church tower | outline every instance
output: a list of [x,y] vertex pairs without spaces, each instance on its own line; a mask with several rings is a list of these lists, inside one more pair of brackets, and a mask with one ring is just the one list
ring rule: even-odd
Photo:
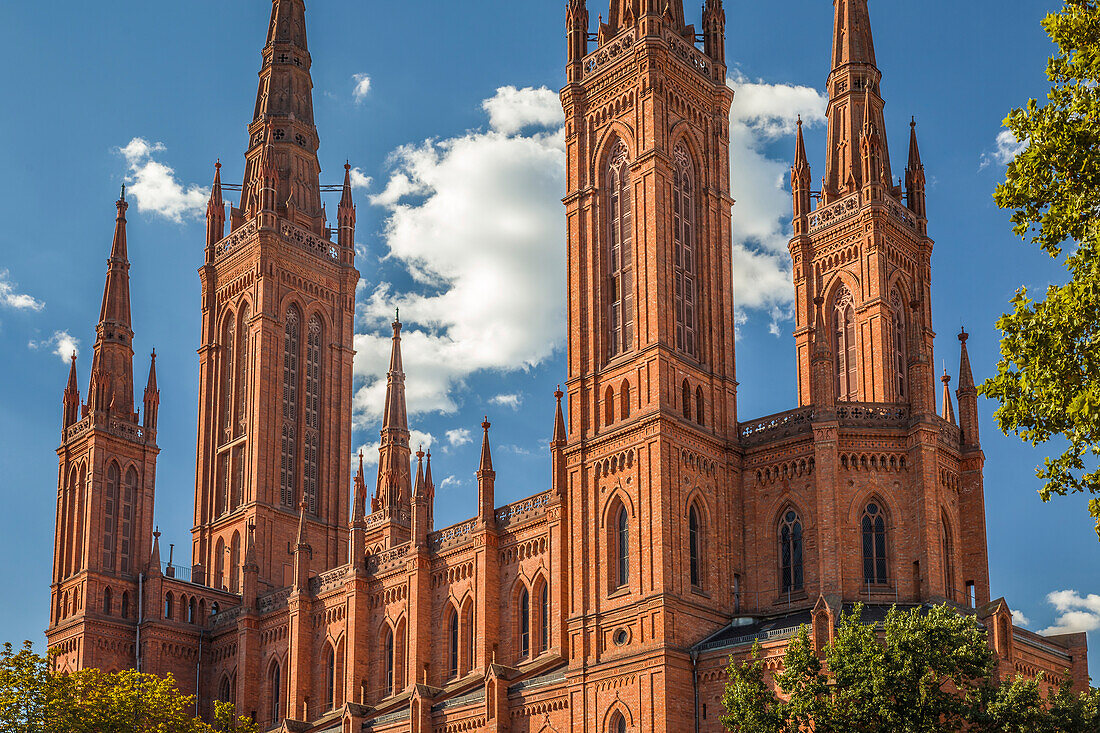
[[[670,722],[690,717],[691,661],[683,650],[698,639],[698,625],[720,627],[733,603],[734,518],[739,510],[732,278],[728,119],[733,95],[725,83],[723,6],[720,0],[706,0],[701,31],[687,23],[681,0],[614,0],[592,39],[586,2],[573,0],[567,5],[567,84],[562,91],[567,152],[568,432],[564,456],[570,558],[579,570],[571,576],[566,612],[567,656],[585,702],[573,705],[573,730],[618,730],[605,721],[583,721],[586,710],[607,709],[606,696],[631,695],[631,730],[675,730]],[[617,681],[624,664],[631,664],[633,681],[624,689]]]
[[[795,273],[796,337],[800,406],[850,402],[903,403],[920,412],[935,412],[930,291],[932,241],[927,235],[924,174],[913,124],[905,186],[892,179],[881,88],[866,0],[835,0],[832,68],[826,83],[829,95],[826,169],[820,191],[814,191],[800,126],[791,181],[794,200],[794,237],[789,244]],[[821,338],[831,358],[817,382],[811,365],[816,339]],[[815,333],[814,321],[820,317],[825,332]]]
[[58,650],[57,669],[70,670],[93,666],[105,669],[121,669],[139,664],[133,642],[138,602],[138,575],[144,570],[151,551],[157,447],[156,434],[159,393],[152,363],[145,395],[143,420],[135,408],[133,369],[133,336],[129,292],[129,266],[126,232],[126,190],[116,203],[117,214],[93,355],[87,403],[80,403],[75,353],[63,397],[62,443],[58,450],[59,471],[51,613],[47,637],[50,648]]
[[329,226],[321,199],[320,171],[303,0],[273,0],[253,119],[250,125],[240,205],[230,207],[228,236],[219,164],[208,208],[205,262],[199,272],[202,288],[202,332],[193,561],[209,585],[240,593],[242,548],[254,525],[259,590],[290,586],[300,526],[313,553],[312,568],[323,571],[346,561],[351,444],[349,421],[352,381],[354,292],[359,276],[354,264],[355,211],[351,199],[350,172],[346,165],[336,233]]

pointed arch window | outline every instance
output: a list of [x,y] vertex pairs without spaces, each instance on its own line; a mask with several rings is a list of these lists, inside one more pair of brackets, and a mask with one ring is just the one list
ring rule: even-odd
[[111,615],[112,611],[112,592],[110,587],[105,587],[103,594],[103,606],[102,611],[104,615]]
[[781,582],[781,592],[785,593],[802,590],[804,586],[803,543],[803,527],[799,515],[793,510],[787,510],[781,519],[779,533],[780,578]]
[[463,635],[465,647],[465,659],[462,665],[462,671],[469,672],[474,666],[476,654],[476,639],[474,625],[474,610],[472,600],[467,600],[463,614],[463,618],[462,622],[464,630]]
[[459,674],[459,661],[461,641],[460,637],[459,620],[459,615],[456,609],[450,608],[449,612],[448,627],[448,636],[449,642],[448,647],[449,657],[448,678],[457,678]]
[[385,634],[384,642],[385,668],[385,687],[387,695],[397,694],[395,686],[396,680],[395,670],[396,662],[396,654],[394,634],[392,629],[387,628]]
[[631,394],[630,383],[625,379],[620,386],[620,419],[625,419],[630,416],[631,408]]
[[886,533],[886,520],[881,506],[876,502],[870,502],[866,507],[861,521],[862,537],[862,550],[864,569],[864,581],[869,584],[885,584],[887,580]]
[[238,322],[238,336],[236,350],[236,360],[237,364],[236,377],[236,402],[237,428],[238,434],[243,434],[246,428],[247,414],[247,389],[249,374],[249,336],[248,323],[250,316],[250,309],[247,303],[241,306]]
[[858,399],[857,373],[857,359],[854,312],[852,295],[846,286],[842,286],[837,294],[834,309],[835,355],[835,377],[837,400],[842,401],[853,401]]
[[615,569],[616,567],[615,588],[622,588],[628,585],[630,578],[629,543],[629,519],[626,507],[620,503],[614,515],[614,535],[616,555]]
[[616,713],[612,718],[608,729],[608,733],[626,733],[627,729],[627,725],[625,717],[620,713]]
[[121,597],[121,606],[120,613],[123,618],[128,618],[130,614],[130,607],[129,596],[128,592],[124,591]]
[[223,355],[222,366],[222,442],[228,442],[232,437],[234,418],[233,399],[235,394],[234,381],[236,376],[235,359],[235,352],[237,347],[235,323],[235,317],[232,311],[227,311],[223,317],[223,333],[221,346]]
[[120,507],[120,573],[125,574],[130,574],[135,515],[135,504],[138,491],[138,479],[137,472],[131,467],[127,472],[122,488]]
[[336,665],[336,656],[335,651],[331,645],[326,645],[325,666],[325,711],[333,710],[335,697]]
[[605,389],[604,400],[604,425],[611,425],[614,421],[614,405],[615,397],[613,387],[609,386]]
[[688,420],[690,420],[692,416],[691,401],[691,390],[688,382],[686,379],[682,382],[681,391],[681,396],[683,417]]
[[630,180],[628,153],[625,143],[620,140],[612,147],[607,169],[609,245],[608,249],[609,331],[609,356],[613,357],[631,349],[633,344],[634,315],[633,284],[632,195]]
[[697,354],[697,281],[696,216],[694,169],[691,157],[685,145],[681,143],[674,148],[673,155],[675,171],[673,181],[673,254],[674,304],[676,327],[676,348],[682,352],[693,356]]
[[705,424],[705,406],[703,388],[700,386],[696,388],[695,403],[696,419],[697,425],[704,426]]
[[530,657],[531,642],[530,611],[530,594],[525,586],[520,593],[519,602],[519,651],[521,660]]
[[235,532],[232,539],[230,554],[229,583],[229,590],[233,593],[240,593],[239,577],[241,558],[241,537],[239,533]]
[[281,669],[279,663],[275,662],[272,667],[269,679],[269,686],[271,693],[271,721],[276,724],[281,718],[282,705],[281,694],[282,689],[281,678]]
[[217,542],[213,561],[215,588],[220,589],[224,588],[224,565],[226,561],[226,550],[223,538],[219,538]]
[[550,623],[549,590],[548,585],[544,580],[539,590],[539,626],[540,630],[539,649],[540,652],[546,652],[550,646]]
[[691,586],[697,588],[702,587],[702,529],[699,510],[693,503],[689,510],[688,517],[689,559],[689,571]]
[[173,594],[169,592],[165,595],[164,612],[164,620],[172,620],[174,610],[173,607]]
[[109,466],[107,472],[107,479],[104,496],[102,547],[102,562],[104,572],[114,573],[116,568],[117,530],[121,474],[117,463],[112,462]]
[[305,375],[305,433],[302,483],[304,500],[310,513],[316,515],[318,512],[319,436],[321,390],[321,354],[322,332],[321,322],[317,316],[312,316],[309,322],[306,342]]
[[948,599],[952,601],[956,601],[954,584],[955,580],[953,539],[949,520],[945,514],[941,517],[942,531],[942,544],[943,566],[945,589],[945,594]]
[[293,507],[295,496],[295,483],[297,456],[296,425],[298,414],[298,364],[300,349],[301,326],[299,313],[293,305],[286,313],[284,332],[283,374],[282,397],[282,411],[283,423],[281,441],[280,472],[280,499],[283,507]]
[[897,377],[897,393],[899,401],[907,398],[908,374],[908,368],[906,348],[907,334],[904,307],[904,302],[896,287],[891,294],[891,304],[893,320],[894,352]]

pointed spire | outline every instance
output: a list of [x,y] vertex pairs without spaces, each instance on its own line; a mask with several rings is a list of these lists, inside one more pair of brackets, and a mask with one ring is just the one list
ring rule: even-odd
[[811,187],[812,179],[811,170],[806,152],[803,130],[803,124],[799,114],[797,122],[796,153],[795,160],[791,170],[791,184],[793,200],[794,222],[795,235],[803,234],[803,223],[799,218],[810,213],[811,207]]
[[950,393],[950,386],[951,378],[947,372],[945,366],[941,381],[943,385],[942,396],[942,404],[941,417],[945,420],[954,425],[956,422],[955,415]]
[[79,420],[80,406],[80,397],[76,367],[77,353],[73,351],[70,358],[70,367],[67,384],[63,394],[63,429],[71,426]]
[[338,209],[338,243],[344,248],[354,250],[354,244],[356,217],[356,211],[353,198],[350,161],[345,163],[345,175],[341,200]]
[[959,423],[962,435],[962,445],[973,448],[980,448],[980,433],[977,410],[977,401],[978,393],[975,385],[968,353],[967,344],[968,335],[963,327],[958,337],[961,345],[960,356],[959,386],[956,392],[959,408]]
[[358,469],[354,479],[353,522],[359,522],[365,518],[366,498],[366,491],[363,466],[363,452],[361,448],[358,457],[359,458]]
[[111,409],[125,419],[133,418],[134,396],[132,338],[128,259],[125,214],[128,207],[124,185],[116,206],[116,221],[103,296],[92,363],[92,381],[98,386],[95,391],[89,390],[89,410]]
[[958,337],[961,344],[959,390],[972,390],[976,391],[969,358],[968,354],[967,343],[969,335],[963,327]]
[[808,171],[810,168],[806,151],[803,130],[803,122],[798,114],[797,122],[796,155],[794,168],[799,171],[804,170]]
[[398,311],[392,324],[393,331],[390,367],[387,376],[387,385],[380,445],[378,482],[374,505],[380,508],[395,508],[397,504],[406,505],[411,500],[409,438],[405,393],[405,381],[401,353],[401,324]]
[[829,127],[827,138],[829,146],[823,192],[827,200],[868,184],[864,177],[864,161],[863,148],[864,130],[873,130],[878,144],[872,172],[872,182],[891,183],[891,173],[883,114],[884,103],[879,93],[881,74],[877,67],[867,4],[867,0],[835,0],[835,7],[832,68],[827,83],[830,98],[827,113]]
[[156,374],[156,353],[154,348],[151,354],[149,375],[144,395],[144,427],[150,431],[155,431],[157,426],[160,398]]
[[926,203],[925,194],[926,178],[917,140],[915,117],[911,121],[911,130],[909,150],[909,156],[905,179],[906,187],[906,193],[908,208],[921,219],[926,218]]
[[207,226],[207,237],[208,261],[212,261],[213,247],[224,237],[225,207],[222,192],[221,173],[221,164],[219,159],[215,166],[215,174],[210,197],[208,201],[206,216]]
[[299,503],[300,513],[296,547],[300,550],[304,548],[310,548],[306,536],[306,511],[308,507],[307,503],[303,501]]
[[426,454],[426,461],[425,484],[426,495],[429,500],[434,498],[435,490],[434,480],[432,476],[431,457],[430,447]]
[[153,539],[152,548],[148,564],[148,571],[152,574],[161,574],[161,559],[159,541],[161,534],[158,526],[153,533]]
[[425,490],[424,459],[425,454],[421,445],[415,455],[417,459],[417,469],[414,487],[414,498],[419,501],[423,498]]
[[313,113],[311,62],[306,33],[305,8],[304,0],[274,0],[263,56],[253,122],[249,125],[250,143],[247,153],[241,207],[249,215],[258,211],[251,204],[260,200],[259,189],[264,188],[265,180],[260,174],[261,157],[268,153],[267,147],[278,152],[278,159],[286,161],[284,169],[276,172],[273,205],[259,207],[268,210],[280,209],[287,201],[293,201],[295,222],[320,235],[323,229],[319,180],[320,168],[317,156],[319,141]]
[[407,432],[408,427],[406,409],[403,366],[401,351],[401,323],[395,316],[395,321],[391,324],[393,331],[391,346],[391,356],[389,370],[387,376],[387,387],[383,421],[383,431],[390,430],[403,430]]
[[491,425],[486,417],[482,424],[483,432],[483,441],[481,453],[481,457],[479,467],[479,471],[493,471],[489,437],[489,429]]
[[552,440],[555,445],[563,445],[567,440],[567,434],[563,412],[562,403],[562,399],[564,395],[559,385],[554,394],[556,402],[554,431]]
[[254,521],[249,521],[247,525],[246,546],[243,563],[243,568],[246,572],[251,568],[255,568],[258,572],[258,562],[255,547],[255,525]]

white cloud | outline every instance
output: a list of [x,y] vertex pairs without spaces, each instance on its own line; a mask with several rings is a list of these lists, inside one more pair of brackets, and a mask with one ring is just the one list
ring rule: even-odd
[[193,184],[185,186],[176,180],[174,169],[155,159],[153,155],[167,150],[161,142],[151,143],[143,138],[136,137],[118,151],[125,159],[129,167],[129,174],[125,180],[130,184],[129,192],[142,213],[153,213],[180,224],[184,219],[201,215],[205,210],[210,190]]
[[79,353],[79,347],[80,341],[67,332],[67,331],[56,331],[48,338],[37,341],[32,340],[28,344],[29,348],[36,350],[47,349],[60,358],[63,363],[68,364],[71,356]]
[[482,107],[489,115],[491,129],[507,135],[513,135],[529,127],[536,127],[544,129],[555,129],[564,125],[564,115],[558,94],[545,87],[538,88],[526,87],[520,90],[513,86],[506,86],[498,89],[494,97],[483,101]]
[[472,442],[472,435],[470,429],[461,428],[446,431],[445,436],[450,446],[456,447],[468,444]]
[[353,189],[369,189],[373,183],[373,178],[363,173],[361,169],[357,167],[350,168],[350,181]]
[[[366,474],[366,466],[377,467],[379,460],[380,441],[375,441],[363,445],[355,451],[352,458],[353,462],[353,473],[358,469],[358,456],[361,450],[363,454],[363,461]],[[409,444],[414,461],[416,451],[421,448],[427,452],[435,442],[432,434],[411,428]],[[370,485],[369,479],[366,484]]]
[[442,491],[452,487],[461,486],[464,482],[456,477],[455,475],[449,475],[438,485],[438,490]]
[[[564,272],[564,221],[560,201],[564,193],[564,143],[561,129],[518,134],[493,129],[401,147],[391,157],[392,172],[383,192],[370,200],[389,213],[384,232],[389,258],[407,269],[417,287],[415,292],[396,293],[388,283],[381,283],[360,303],[359,316],[370,332],[356,334],[355,373],[366,381],[354,397],[358,425],[373,425],[381,415],[391,338],[386,326],[398,306],[407,325],[401,336],[409,413],[456,411],[456,396],[469,375],[482,371],[504,372],[535,367],[564,343],[565,311],[561,282]],[[502,89],[488,106],[501,120],[529,119],[552,91]]]
[[1050,635],[1092,631],[1100,628],[1100,595],[1090,594],[1083,596],[1075,590],[1063,590],[1049,593],[1046,600],[1056,609],[1057,615],[1054,624],[1040,631],[1041,635]]
[[1025,627],[1031,624],[1030,620],[1021,610],[1012,610],[1012,615],[1013,623],[1018,626]]
[[0,305],[19,310],[41,311],[46,306],[43,302],[27,294],[17,292],[15,283],[10,280],[8,269],[0,270]]
[[371,88],[371,78],[368,74],[362,73],[354,74],[352,78],[355,83],[353,91],[353,96],[356,103],[361,104],[369,93]]
[[511,408],[513,410],[517,410],[522,403],[523,399],[522,395],[517,393],[512,393],[508,394],[498,394],[489,399],[490,404],[498,405]]
[[1010,130],[1001,130],[995,140],[995,149],[990,152],[983,153],[980,159],[980,168],[984,169],[994,164],[1006,165],[1010,162],[1020,153],[1028,147],[1028,143],[1024,141],[1018,141],[1014,133]]
[[789,190],[790,159],[769,157],[767,146],[772,143],[787,141],[793,153],[798,116],[802,117],[806,128],[823,121],[828,98],[812,87],[756,82],[740,76],[726,80],[735,93],[730,125],[731,190],[736,202],[733,212],[733,246],[735,301],[737,309],[766,310],[771,318],[770,332],[779,336],[778,322],[792,318],[793,282],[789,252],[791,197]]

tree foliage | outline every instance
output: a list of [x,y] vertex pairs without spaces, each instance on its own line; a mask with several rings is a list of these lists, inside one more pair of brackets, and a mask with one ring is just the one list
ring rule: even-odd
[[249,719],[237,717],[231,703],[216,703],[214,728],[193,717],[195,698],[180,694],[171,675],[165,678],[129,670],[116,673],[105,673],[95,669],[86,669],[71,673],[55,672],[49,658],[34,653],[30,642],[17,653],[9,642],[0,653],[0,730],[13,733],[213,733],[220,730],[229,733],[256,733],[256,726]]
[[723,702],[727,712],[722,721],[726,729],[743,733],[794,733],[809,730],[819,733],[935,733],[955,731],[1041,733],[1092,731],[1100,729],[1100,691],[1076,695],[1068,682],[1044,700],[1035,681],[1018,678],[1002,686],[992,682],[997,661],[986,642],[985,633],[974,619],[945,606],[907,611],[891,609],[880,629],[862,620],[860,607],[841,618],[832,643],[823,650],[824,663],[814,650],[806,626],[789,642],[781,668],[770,685],[759,643],[741,663],[731,660]]
[[1047,74],[1052,86],[1046,105],[1033,100],[1010,113],[1004,124],[1024,146],[1008,167],[1005,182],[997,187],[994,197],[1000,207],[1011,210],[1015,234],[1031,241],[1054,258],[1063,259],[1070,276],[1066,285],[1048,287],[1044,299],[1034,299],[1022,288],[1011,301],[1015,309],[996,323],[1003,334],[998,372],[981,386],[981,393],[1000,402],[995,416],[1001,429],[1037,446],[1059,436],[1068,444],[1060,456],[1046,458],[1036,474],[1045,482],[1039,494],[1045,502],[1055,495],[1085,492],[1095,495],[1088,504],[1100,537],[1100,382],[1100,102],[1100,2],[1096,0],[1066,0],[1062,11],[1048,15],[1042,24],[1058,48],[1048,63]]

